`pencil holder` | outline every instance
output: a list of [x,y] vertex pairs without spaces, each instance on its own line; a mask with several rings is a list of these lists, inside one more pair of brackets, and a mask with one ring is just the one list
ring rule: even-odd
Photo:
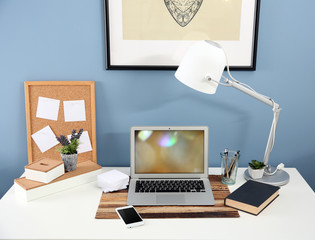
[[221,161],[221,181],[222,183],[227,185],[231,185],[235,184],[236,177],[237,173],[239,157],[240,157],[239,152],[229,150],[228,152],[220,153]]

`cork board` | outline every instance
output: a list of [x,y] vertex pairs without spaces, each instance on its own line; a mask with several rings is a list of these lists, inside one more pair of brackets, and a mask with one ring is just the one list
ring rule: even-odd
[[[60,153],[55,148],[62,146],[59,144],[42,153],[38,146],[32,138],[32,135],[49,125],[55,136],[66,135],[70,135],[73,129],[87,131],[89,136],[92,148],[92,151],[90,151],[78,154],[78,163],[83,162],[88,160],[97,163],[96,140],[96,128],[95,105],[95,81],[34,81],[30,82],[25,82],[25,98],[26,112],[27,132],[28,154],[28,160],[29,164],[44,158],[61,159]],[[42,97],[60,100],[58,117],[57,120],[52,120],[36,117],[39,96]],[[79,121],[65,122],[64,107],[63,101],[75,101],[77,100],[84,100],[86,120],[84,121]]]

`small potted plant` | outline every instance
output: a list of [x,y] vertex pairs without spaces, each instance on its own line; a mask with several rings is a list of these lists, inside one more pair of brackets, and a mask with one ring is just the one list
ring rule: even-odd
[[251,178],[256,179],[262,178],[262,177],[264,173],[265,164],[262,162],[256,160],[252,160],[249,164],[248,169],[249,174]]
[[59,142],[61,143],[62,147],[56,149],[61,153],[61,157],[64,163],[66,173],[67,172],[76,170],[77,162],[77,149],[79,145],[79,140],[82,134],[83,130],[81,128],[77,134],[75,129],[74,128],[71,135],[70,142],[65,135],[60,135],[60,137],[56,137]]

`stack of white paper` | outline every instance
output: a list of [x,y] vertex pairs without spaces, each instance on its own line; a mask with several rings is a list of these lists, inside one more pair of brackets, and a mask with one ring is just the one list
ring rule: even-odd
[[97,183],[100,188],[106,193],[106,192],[110,192],[119,190],[124,189],[127,187],[129,180],[129,176],[116,170],[113,170],[106,172],[97,176]]

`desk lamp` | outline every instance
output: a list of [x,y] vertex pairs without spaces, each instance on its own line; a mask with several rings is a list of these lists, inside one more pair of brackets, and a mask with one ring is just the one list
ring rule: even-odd
[[[275,168],[268,164],[270,154],[274,144],[276,128],[281,108],[279,106],[274,100],[257,92],[249,86],[236,80],[231,74],[229,68],[227,56],[223,48],[218,43],[211,41],[205,40],[196,42],[186,53],[177,70],[175,76],[178,80],[191,88],[204,93],[211,94],[215,94],[218,85],[222,85],[232,87],[243,92],[256,99],[272,107],[273,113],[273,119],[263,161],[266,166],[264,170],[263,178],[255,180],[261,182],[268,183],[273,185],[280,186],[287,184],[289,180],[289,174],[283,170],[284,165],[280,164]],[[222,75],[225,67],[226,66],[228,75],[231,79],[226,78]],[[251,179],[247,170],[246,169],[244,176],[246,180]],[[220,82],[221,78],[223,78],[224,83]]]

